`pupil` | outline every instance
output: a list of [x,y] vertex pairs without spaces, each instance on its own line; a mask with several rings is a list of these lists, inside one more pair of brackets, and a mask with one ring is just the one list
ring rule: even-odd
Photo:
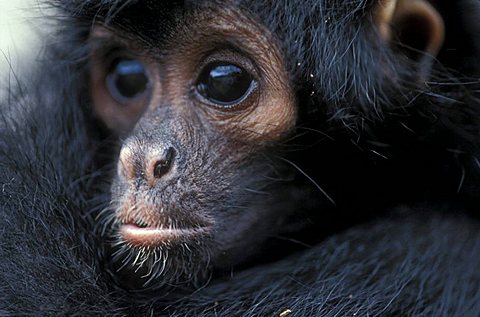
[[216,104],[223,105],[232,105],[237,103],[246,97],[250,90],[253,80],[250,74],[243,69],[235,65],[226,63],[215,63],[205,69],[200,76],[197,86],[197,91],[206,99]]
[[126,59],[121,59],[115,63],[112,71],[107,78],[107,86],[112,96],[121,102],[127,101],[135,98],[144,93],[147,88],[148,82],[149,81],[143,64],[139,61]]

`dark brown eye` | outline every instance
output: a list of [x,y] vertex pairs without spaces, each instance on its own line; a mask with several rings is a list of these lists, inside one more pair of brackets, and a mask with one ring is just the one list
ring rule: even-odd
[[121,58],[114,61],[110,71],[106,78],[106,83],[108,91],[113,98],[120,103],[127,103],[143,96],[148,89],[149,79],[144,65],[140,61],[132,59]]
[[244,69],[236,65],[226,62],[217,62],[208,65],[201,73],[196,84],[196,90],[198,94],[209,102],[222,107],[231,107],[236,105],[249,96],[256,86],[256,82],[253,78],[251,74]]

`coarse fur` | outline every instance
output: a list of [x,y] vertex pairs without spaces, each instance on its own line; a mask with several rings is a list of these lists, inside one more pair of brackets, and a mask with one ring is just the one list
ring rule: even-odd
[[[302,227],[309,221],[316,225],[301,232],[283,232],[273,237],[271,254],[264,258],[252,258],[242,267],[232,266],[230,274],[214,272],[208,284],[202,280],[200,289],[189,295],[179,287],[141,295],[119,287],[105,245],[105,224],[100,213],[110,199],[109,189],[118,141],[92,112],[88,74],[89,49],[87,42],[94,20],[133,34],[142,42],[169,43],[168,32],[184,22],[181,13],[183,6],[196,6],[188,2],[58,1],[51,3],[58,8],[59,29],[56,40],[30,80],[22,80],[1,103],[2,115],[0,134],[0,316],[38,315],[105,316],[165,315],[170,316],[285,316],[401,315],[476,316],[480,314],[480,235],[478,219],[478,143],[480,139],[478,48],[462,43],[478,43],[479,26],[464,15],[465,7],[475,6],[475,1],[435,1],[445,18],[447,29],[445,46],[427,74],[418,71],[424,63],[410,58],[401,45],[388,46],[380,40],[371,22],[374,1],[286,1],[238,1],[241,11],[265,26],[278,39],[297,98],[299,117],[294,135],[279,145],[280,164],[301,169],[293,177],[288,199],[296,196],[302,202],[288,220]],[[205,8],[222,6],[222,2],[211,1]],[[137,16],[154,17],[140,22]],[[313,185],[304,173],[319,185]]]

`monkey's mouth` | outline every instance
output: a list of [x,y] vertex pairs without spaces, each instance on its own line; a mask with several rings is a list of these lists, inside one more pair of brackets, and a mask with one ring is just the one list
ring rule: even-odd
[[208,234],[208,227],[201,226],[188,228],[164,228],[160,226],[150,226],[143,223],[129,222],[121,225],[119,231],[122,238],[131,245],[139,247],[147,247],[151,248],[158,247],[176,242],[185,242],[197,239],[201,236]]
[[180,244],[187,244],[193,241],[199,241],[206,237],[212,233],[213,223],[208,219],[197,214],[191,213],[188,214],[182,210],[171,210],[165,207],[161,208],[157,206],[133,201],[122,205],[117,211],[116,217],[118,226],[117,228],[118,238],[130,246],[149,249],[159,247],[173,247]]

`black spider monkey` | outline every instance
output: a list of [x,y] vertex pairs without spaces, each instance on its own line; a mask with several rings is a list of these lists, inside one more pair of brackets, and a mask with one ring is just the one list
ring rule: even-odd
[[58,40],[51,44],[46,57],[30,79],[24,79],[1,104],[0,171],[0,316],[55,315],[279,316],[396,315],[473,316],[480,315],[480,230],[476,216],[478,185],[478,24],[474,18],[480,7],[476,1],[375,0],[241,1],[51,1],[58,11]]

